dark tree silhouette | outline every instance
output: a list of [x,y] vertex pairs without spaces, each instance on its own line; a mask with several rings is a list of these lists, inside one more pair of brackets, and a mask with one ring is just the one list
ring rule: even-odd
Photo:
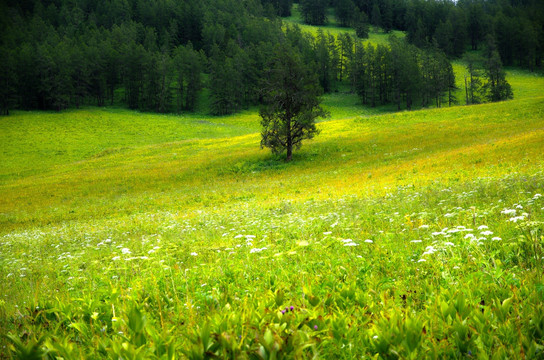
[[272,60],[264,85],[264,97],[265,105],[261,107],[260,114],[262,120],[261,147],[267,147],[277,154],[286,152],[286,162],[291,161],[293,150],[300,147],[304,139],[310,139],[320,132],[315,126],[315,120],[320,117],[325,117],[329,114],[319,106],[321,91],[316,77],[307,69],[298,53],[291,47],[287,45],[279,45]]

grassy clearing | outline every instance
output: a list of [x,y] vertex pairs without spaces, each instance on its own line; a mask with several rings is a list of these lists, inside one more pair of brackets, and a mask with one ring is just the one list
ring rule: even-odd
[[359,109],[356,96],[338,93],[325,96],[324,106],[332,112],[332,118],[319,124],[322,133],[298,152],[290,165],[259,148],[258,117],[254,109],[231,117],[149,115],[118,109],[82,109],[63,113],[19,112],[0,121],[0,300],[0,333],[14,337],[0,339],[0,358],[10,358],[34,347],[66,359],[101,358],[193,358],[219,357],[428,358],[540,358],[544,351],[544,284],[542,278],[544,255],[544,113],[543,79],[524,72],[508,72],[517,98],[503,103],[391,113],[386,109]]
[[[355,30],[351,28],[340,27],[337,22],[334,16],[333,9],[329,9],[327,25],[321,26],[314,26],[305,24],[302,19],[300,12],[298,9],[298,4],[294,4],[292,10],[292,16],[281,19],[288,24],[296,24],[304,31],[311,33],[315,36],[320,28],[326,33],[336,36],[346,32],[355,37]],[[401,38],[405,36],[403,32],[394,30],[387,34],[371,25],[370,28],[369,38],[364,41],[369,42],[375,45],[381,44],[383,45],[387,45],[389,36],[394,35]]]

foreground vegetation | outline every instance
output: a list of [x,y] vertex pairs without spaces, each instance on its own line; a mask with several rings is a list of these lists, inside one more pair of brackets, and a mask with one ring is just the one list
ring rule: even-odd
[[542,222],[544,202],[539,192],[544,184],[542,168],[531,175],[515,174],[499,178],[480,178],[459,186],[400,187],[383,196],[366,198],[348,196],[328,201],[284,202],[275,206],[209,209],[188,213],[162,211],[11,233],[2,237],[4,292],[2,326],[11,333],[14,344],[26,343],[26,349],[39,343],[53,355],[68,358],[176,358],[181,352],[190,358],[256,356],[265,358],[298,356],[347,357],[373,356],[413,358],[476,357],[517,358],[542,356],[544,321],[542,270]]
[[258,117],[254,111],[225,117],[147,115],[116,109],[87,109],[63,113],[19,112],[0,121],[1,167],[0,179],[0,327],[0,358],[46,355],[51,358],[172,358],[248,357],[275,358],[298,357],[349,358],[541,358],[544,354],[544,285],[542,280],[544,228],[544,147],[542,78],[523,72],[510,72],[509,80],[519,97],[507,102],[370,116],[352,111],[350,96],[327,95],[325,105],[333,120],[317,124],[322,134],[302,148],[288,165],[259,147]]

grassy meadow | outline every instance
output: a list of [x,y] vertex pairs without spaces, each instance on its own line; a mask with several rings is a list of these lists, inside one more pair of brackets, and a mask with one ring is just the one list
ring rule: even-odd
[[[319,123],[321,134],[301,147],[290,164],[259,148],[259,118],[255,108],[227,117],[145,114],[117,108],[89,108],[61,112],[17,112],[0,120],[0,335],[0,358],[100,359],[325,358],[443,359],[448,358],[544,358],[544,349],[544,111],[544,77],[513,69],[507,78],[514,90],[515,100],[499,103],[392,113],[386,108],[361,108],[355,95],[336,93],[323,98],[332,118]],[[455,63],[458,82],[462,81],[463,64]]]
[[[296,24],[304,31],[311,33],[315,36],[320,28],[325,33],[329,33],[337,37],[339,35],[346,32],[355,37],[355,29],[348,27],[341,27],[336,20],[333,9],[332,8],[328,9],[327,22],[324,26],[316,26],[305,24],[298,8],[298,4],[294,4],[292,10],[292,16],[281,19],[288,24]],[[394,35],[401,38],[405,36],[404,32],[400,31],[394,30],[389,33],[386,33],[379,29],[373,26],[370,26],[369,38],[364,41],[369,42],[375,46],[379,44],[387,45],[389,36]]]

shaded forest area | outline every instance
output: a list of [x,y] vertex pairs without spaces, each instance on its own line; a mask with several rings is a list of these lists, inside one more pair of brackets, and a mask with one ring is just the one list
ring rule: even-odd
[[437,46],[451,57],[460,57],[467,49],[478,50],[486,44],[488,35],[494,39],[503,64],[507,66],[515,65],[533,69],[541,66],[544,55],[544,2],[537,0],[461,0],[455,1],[393,0],[300,0],[299,8],[306,23],[314,25],[324,25],[327,20],[327,9],[332,5],[338,23],[342,26],[357,26],[361,19],[388,32],[394,29],[406,31],[409,42],[419,47]]
[[[338,19],[344,14],[356,14],[354,18],[344,18],[340,23],[357,26],[354,21],[369,21],[387,31],[394,28],[407,31],[408,43],[393,38],[390,46],[363,46],[360,40],[347,35],[336,37],[321,32],[315,37],[283,24],[280,17],[291,15],[291,0],[113,0],[98,2],[88,0],[8,1],[0,3],[0,62],[0,112],[6,115],[12,108],[58,110],[88,104],[101,106],[119,101],[134,109],[158,112],[194,111],[201,91],[206,89],[210,113],[218,115],[229,114],[262,102],[262,87],[267,67],[276,47],[286,42],[300,53],[308,67],[319,76],[319,82],[324,92],[337,91],[339,83],[348,82],[364,103],[372,106],[391,103],[404,107],[450,104],[456,101],[451,95],[455,83],[449,58],[462,55],[465,50],[486,47],[487,61],[474,61],[474,82],[469,82],[473,102],[506,98],[495,87],[489,67],[477,68],[494,60],[499,84],[503,63],[535,68],[541,66],[543,49],[542,4],[537,1],[460,1],[456,4],[450,1],[388,0],[361,1],[345,0],[300,2],[300,10],[334,7]],[[498,26],[504,22],[514,25],[518,31]],[[489,80],[485,84],[478,79],[478,70]]]

